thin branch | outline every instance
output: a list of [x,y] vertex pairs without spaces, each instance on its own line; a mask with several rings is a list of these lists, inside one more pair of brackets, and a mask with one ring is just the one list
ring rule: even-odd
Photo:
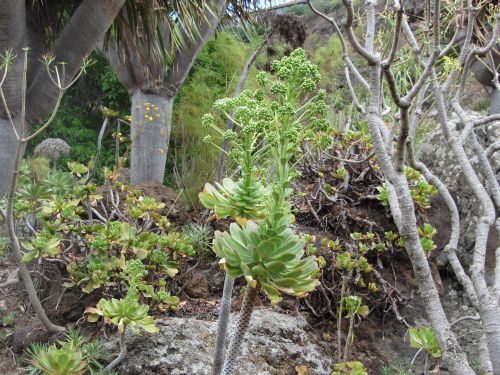
[[484,125],[494,121],[500,121],[500,113],[482,117],[480,119],[473,121],[473,127],[476,127]]
[[369,92],[369,85],[359,72],[355,66],[350,59],[347,52],[346,43],[340,28],[337,23],[334,19],[329,17],[316,9],[312,4],[310,0],[307,1],[307,2],[311,10],[320,17],[324,19],[328,22],[333,26],[334,30],[338,37],[341,45],[342,53],[342,58],[350,70],[354,75],[357,81]]
[[64,92],[63,90],[60,90],[59,93],[54,109],[50,117],[45,124],[31,135],[21,140],[22,143],[26,143],[32,140],[44,131],[53,121],[57,113],[57,111],[61,103],[61,102]]
[[409,134],[410,127],[409,114],[409,108],[400,108],[400,115],[401,127],[398,139],[396,151],[396,155],[395,166],[396,172],[402,173],[404,170],[404,163],[405,159],[406,145]]
[[394,5],[396,12],[396,22],[394,30],[394,34],[390,51],[389,56],[382,63],[383,66],[390,66],[394,60],[398,47],[400,38],[402,21],[403,15],[403,9],[400,4],[399,0],[395,0]]
[[500,140],[493,143],[489,146],[488,147],[485,152],[486,152],[486,156],[489,158],[491,158],[494,153],[500,150]]
[[[374,65],[379,63],[379,59],[376,55],[365,48],[360,44],[355,35],[353,28],[354,15],[354,11],[353,7],[352,0],[343,0],[344,7],[346,8],[347,14],[346,21],[344,25],[348,38],[351,44],[356,51],[364,58],[365,58],[370,65]],[[375,24],[372,25],[375,27]]]
[[375,8],[376,0],[365,0],[366,14],[366,22],[365,45],[365,49],[372,55],[374,51],[374,47],[375,31],[376,25]]

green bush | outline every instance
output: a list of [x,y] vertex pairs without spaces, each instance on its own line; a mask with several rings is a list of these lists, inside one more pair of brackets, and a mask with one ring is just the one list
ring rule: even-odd
[[[232,96],[237,82],[249,56],[253,51],[255,42],[249,43],[244,43],[228,32],[222,32],[209,41],[198,57],[188,78],[176,98],[174,109],[170,150],[167,162],[166,179],[166,184],[170,186],[176,186],[183,191],[182,197],[189,206],[196,208],[201,208],[196,195],[202,188],[205,182],[213,179],[219,151],[203,142],[205,133],[199,124],[204,114],[210,111],[213,103],[219,97]],[[245,88],[255,88],[255,71],[252,69]],[[217,125],[223,128],[226,126],[225,121],[220,120]],[[178,172],[177,180],[172,173],[174,166]],[[215,142],[220,144],[221,140],[216,137]]]

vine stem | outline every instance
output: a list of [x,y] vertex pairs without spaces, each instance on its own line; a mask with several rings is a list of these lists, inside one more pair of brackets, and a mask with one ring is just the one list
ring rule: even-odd
[[246,332],[248,329],[251,316],[253,311],[258,289],[258,287],[252,287],[247,285],[243,302],[240,313],[239,318],[229,345],[228,354],[222,371],[222,375],[235,375],[234,367],[238,355],[240,351],[242,342]]
[[219,315],[217,325],[217,329],[216,344],[213,363],[212,375],[220,375],[224,361],[224,353],[225,341],[227,334],[227,329],[230,321],[231,301],[234,279],[232,278],[226,273],[224,284],[222,300],[221,301]]

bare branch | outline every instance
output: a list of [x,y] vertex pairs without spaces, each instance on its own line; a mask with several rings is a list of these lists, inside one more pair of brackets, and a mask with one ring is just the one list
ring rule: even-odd
[[489,158],[491,158],[494,153],[500,150],[500,140],[495,142],[488,147],[485,152],[486,152],[486,156]]
[[[449,242],[444,249],[451,266],[460,284],[466,292],[473,306],[477,307],[478,302],[477,295],[474,289],[472,282],[464,270],[457,256],[456,251],[458,247],[460,232],[460,218],[458,209],[449,191],[440,179],[433,175],[429,169],[423,163],[416,160],[414,154],[413,146],[411,139],[408,142],[408,158],[411,166],[420,172],[421,172],[428,182],[434,185],[445,202],[450,212],[451,226],[451,230]],[[451,323],[452,327],[455,323]]]
[[365,45],[365,49],[371,54],[373,54],[374,50],[375,29],[376,27],[375,6],[377,2],[376,0],[365,0],[366,14],[366,22]]
[[383,66],[390,66],[394,60],[398,47],[400,38],[402,21],[403,17],[403,9],[400,4],[398,0],[394,0],[396,12],[396,21],[392,43],[389,55],[382,63]]
[[409,108],[400,108],[400,116],[401,126],[397,144],[395,166],[397,172],[402,173],[404,170],[405,153],[406,147],[407,139],[409,135],[410,126],[409,115]]
[[[342,58],[349,69],[354,75],[357,81],[369,92],[369,85],[359,72],[355,66],[350,59],[347,52],[346,43],[342,33],[336,21],[316,9],[312,4],[310,0],[307,1],[307,2],[311,10],[316,14],[330,23],[333,27],[335,32],[339,38],[341,44],[342,54]],[[346,75],[347,80],[351,79]]]
[[[354,15],[354,11],[352,3],[352,0],[343,0],[343,3],[347,11],[347,16],[345,24],[345,29],[349,40],[354,49],[364,58],[366,59],[369,64],[373,65],[379,63],[379,58],[373,53],[366,49],[360,44],[355,35],[353,28]],[[371,25],[374,29],[375,24]],[[373,33],[375,32],[373,29]]]

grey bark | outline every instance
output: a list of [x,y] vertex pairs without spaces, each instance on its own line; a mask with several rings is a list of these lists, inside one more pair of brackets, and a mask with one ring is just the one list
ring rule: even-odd
[[[66,84],[70,81],[80,69],[83,61],[97,46],[102,37],[106,33],[126,0],[103,0],[99,1],[85,0],[77,9],[57,40],[51,52],[57,62],[66,62],[65,70]],[[38,121],[53,110],[58,92],[54,85],[49,84],[50,80],[45,69],[40,69],[32,82],[29,83],[27,101],[28,118],[31,122]]]
[[491,100],[490,113],[492,114],[496,114],[500,113],[500,89],[496,88],[492,95],[491,96]]
[[[9,49],[18,56],[15,60],[3,85],[2,85],[10,110],[15,113],[19,112],[21,103],[20,79],[23,71],[22,52],[22,48],[26,47],[26,2],[14,0],[5,0],[0,2],[0,54],[4,54]],[[2,117],[5,115],[3,106],[0,106],[0,114]]]
[[381,137],[378,124],[381,119],[369,111],[366,116],[375,150],[380,162],[383,172],[395,187],[399,209],[401,213],[401,221],[398,227],[399,232],[405,241],[405,247],[413,268],[415,278],[419,287],[419,293],[426,309],[426,313],[434,330],[443,353],[443,361],[450,369],[453,374],[475,374],[468,364],[465,355],[452,331],[448,320],[442,306],[425,253],[420,243],[414,211],[414,206],[404,173],[396,173],[391,166],[391,162],[384,150],[383,141]]
[[126,328],[125,328],[123,333],[118,336],[120,336],[119,343],[120,347],[120,351],[117,357],[105,367],[106,372],[115,368],[125,359],[127,354],[126,343]]
[[17,141],[13,131],[8,121],[4,119],[0,118],[0,198],[6,193],[9,185],[10,181],[9,177],[13,171],[15,158],[14,158],[16,149]]
[[234,284],[234,279],[230,277],[226,274],[224,282],[223,295],[221,301],[217,325],[216,344],[213,363],[212,375],[220,375],[224,361],[225,343],[227,335],[227,329],[230,322],[231,302],[232,292]]
[[131,140],[132,140],[130,165],[131,167],[131,184],[136,185],[146,181],[152,181],[163,182],[169,139],[171,131],[173,102],[175,100],[171,97],[166,97],[145,93],[137,89],[132,96],[132,113]]
[[[490,226],[494,224],[495,212],[493,203],[474,170],[459,140],[451,135],[447,122],[446,110],[443,92],[436,80],[433,84],[438,112],[438,119],[442,129],[460,165],[469,185],[480,202],[482,209],[482,216],[478,221],[476,229],[476,242],[473,257],[473,264],[470,269],[471,278],[478,298],[478,310],[483,322],[483,327],[487,342],[491,360],[495,373],[500,373],[500,333],[500,310],[498,304],[491,294],[486,283],[484,273],[484,269],[486,253],[486,244]],[[433,78],[437,77],[434,72]]]

